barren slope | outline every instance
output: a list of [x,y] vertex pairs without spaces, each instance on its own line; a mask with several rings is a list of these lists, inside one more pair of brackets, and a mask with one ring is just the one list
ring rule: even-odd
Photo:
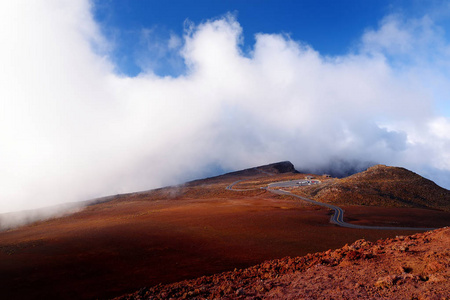
[[448,299],[450,295],[450,228],[444,228],[437,230],[405,237],[401,236],[392,239],[380,240],[375,243],[360,240],[336,250],[330,250],[301,257],[288,257],[278,260],[267,261],[252,267],[167,285],[159,285],[152,288],[144,288],[133,294],[123,296],[116,299],[285,299]]
[[337,179],[315,186],[306,187],[301,190],[303,194],[315,200],[332,203],[348,205],[365,205],[385,207],[408,207],[437,209],[450,211],[450,191],[440,187],[433,182],[420,176],[404,168],[392,167],[381,165],[377,165],[367,169],[366,171],[341,179]]
[[[12,230],[0,232],[0,281],[2,286],[0,297],[7,299],[103,299],[134,291],[141,287],[169,283],[251,266],[266,260],[281,258],[287,256],[299,256],[335,248],[362,238],[372,241],[382,238],[413,233],[405,230],[386,231],[353,229],[338,227],[329,223],[330,213],[327,209],[314,206],[284,195],[275,195],[259,188],[270,182],[304,178],[306,174],[296,173],[291,163],[283,162],[192,182],[179,186],[110,197],[73,215],[40,222]],[[353,222],[367,225],[376,224],[390,224],[416,226],[418,213],[422,227],[439,227],[448,225],[450,213],[428,209],[418,212],[416,208],[402,208],[400,212],[389,208],[389,214],[381,215],[380,207],[375,214],[372,207],[346,208],[346,214]],[[224,188],[238,180],[245,180],[238,184],[244,188],[256,188],[249,191],[231,191]]]

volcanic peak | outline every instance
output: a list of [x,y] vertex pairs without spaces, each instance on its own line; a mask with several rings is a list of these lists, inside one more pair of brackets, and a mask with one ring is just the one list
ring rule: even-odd
[[256,167],[246,169],[225,174],[226,175],[259,175],[264,174],[268,175],[272,174],[293,173],[298,173],[295,169],[294,165],[289,161],[283,161],[281,162],[273,163]]

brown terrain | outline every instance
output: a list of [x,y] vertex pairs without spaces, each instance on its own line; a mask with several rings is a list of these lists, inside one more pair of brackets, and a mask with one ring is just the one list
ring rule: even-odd
[[362,239],[336,250],[330,250],[301,257],[288,257],[264,262],[246,269],[236,269],[232,271],[166,285],[158,285],[151,288],[142,288],[138,292],[120,297],[116,299],[226,299],[450,299],[450,227],[408,236],[399,236],[373,243]]
[[319,199],[324,202],[347,205],[359,205],[389,207],[409,207],[435,209],[450,211],[450,191],[438,186],[433,182],[420,176],[404,168],[392,167],[381,165],[376,165],[363,172],[352,175],[342,179],[336,179],[328,181],[323,184],[315,186],[310,186],[302,189],[301,193],[312,199]]
[[[328,209],[303,202],[291,196],[273,194],[261,188],[272,182],[305,178],[306,174],[297,173],[290,163],[284,162],[191,182],[184,185],[111,197],[107,201],[93,204],[74,214],[0,232],[0,267],[1,297],[5,299],[106,299],[133,292],[145,286],[158,286],[152,289],[142,289],[141,293],[158,294],[167,288],[161,285],[196,278],[220,278],[206,276],[237,269],[243,272],[247,268],[265,261],[280,259],[269,264],[293,260],[298,268],[306,270],[308,263],[302,268],[301,256],[316,257],[320,254],[309,254],[338,248],[363,238],[370,242],[416,233],[410,230],[376,230],[343,228],[329,223],[331,213]],[[384,207],[382,201],[375,206],[364,206],[352,201],[338,200],[345,205],[345,220],[354,224],[409,227],[443,227],[449,225],[450,216],[447,190],[431,184],[425,188],[428,193],[427,204],[393,205],[398,207]],[[343,180],[316,176],[323,181],[321,185],[300,187],[291,192],[312,195],[319,186],[330,186]],[[383,192],[396,193],[397,177],[393,177],[389,186],[389,173],[383,179]],[[229,291],[232,298],[248,295],[245,287],[239,291]],[[224,189],[237,180],[243,180],[235,185],[235,189],[251,189],[244,191],[233,191]],[[412,184],[409,192],[420,195],[422,187]],[[193,289],[185,292],[188,297],[201,297]],[[211,286],[203,285],[202,291],[208,288],[218,296]],[[344,268],[340,260],[334,268]],[[324,262],[320,262],[319,268],[329,266]],[[409,198],[402,199],[406,202],[416,203]],[[411,180],[416,180],[416,174],[411,173]],[[380,251],[376,259],[384,257]],[[214,289],[220,286],[215,280]],[[367,262],[377,261],[368,257]],[[401,182],[408,183],[404,177]]]

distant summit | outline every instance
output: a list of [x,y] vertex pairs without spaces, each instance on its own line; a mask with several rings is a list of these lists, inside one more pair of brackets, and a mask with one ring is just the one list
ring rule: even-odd
[[260,174],[273,175],[271,174],[294,173],[298,173],[295,169],[293,164],[289,161],[281,161],[283,162],[279,162],[261,166],[257,167],[250,168],[225,174],[223,175],[231,175],[236,176],[234,175],[252,176]]
[[307,187],[305,191],[309,197],[325,202],[349,205],[365,205],[391,207],[410,207],[440,209],[446,211],[450,211],[450,191],[439,186],[433,182],[415,173],[404,168],[381,165],[375,165],[362,172],[340,179],[336,179],[317,186]]
[[193,185],[213,182],[225,179],[232,177],[240,178],[244,177],[263,176],[267,176],[279,174],[290,173],[299,173],[295,168],[293,164],[289,161],[284,161],[260,166],[231,172],[225,174],[203,179],[200,179],[188,182],[187,184]]

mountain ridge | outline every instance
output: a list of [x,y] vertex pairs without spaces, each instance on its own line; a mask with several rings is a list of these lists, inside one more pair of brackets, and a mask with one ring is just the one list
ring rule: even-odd
[[[265,189],[269,183],[279,181],[306,182],[305,177],[314,175],[307,173],[297,173],[290,162],[280,162],[226,174],[210,179],[152,190],[106,197],[99,199],[74,214],[42,221],[6,231],[0,232],[0,263],[0,280],[5,287],[0,294],[5,299],[53,298],[76,299],[99,299],[116,297],[143,287],[170,283],[258,265],[265,261],[287,257],[297,257],[338,248],[362,238],[370,241],[418,232],[405,227],[447,227],[450,213],[430,209],[353,206],[343,207],[350,223],[372,226],[396,226],[395,230],[351,229],[330,224],[330,212],[327,208],[314,205],[288,195],[273,194]],[[398,178],[382,180],[372,177],[372,182],[387,182],[390,190],[402,177],[396,173]],[[325,176],[315,176],[325,188],[338,180]],[[351,176],[347,180],[349,184],[361,180],[362,186],[373,183],[365,177]],[[321,185],[291,187],[299,193]],[[225,188],[237,182],[237,192]],[[311,254],[310,258],[319,257]]]
[[196,184],[201,182],[202,183],[206,181],[214,181],[219,179],[223,179],[229,177],[246,177],[262,175],[266,175],[288,173],[299,173],[295,168],[293,164],[289,161],[282,161],[280,162],[272,163],[255,167],[248,168],[236,171],[228,172],[220,175],[199,179],[194,180],[186,182],[187,185],[191,185]]
[[330,203],[350,205],[361,205],[395,207],[412,207],[445,210],[450,212],[450,191],[437,185],[436,183],[404,168],[381,165],[375,165],[362,172],[351,175],[347,177],[326,182],[320,185],[305,187],[303,190],[303,194],[314,199]]

